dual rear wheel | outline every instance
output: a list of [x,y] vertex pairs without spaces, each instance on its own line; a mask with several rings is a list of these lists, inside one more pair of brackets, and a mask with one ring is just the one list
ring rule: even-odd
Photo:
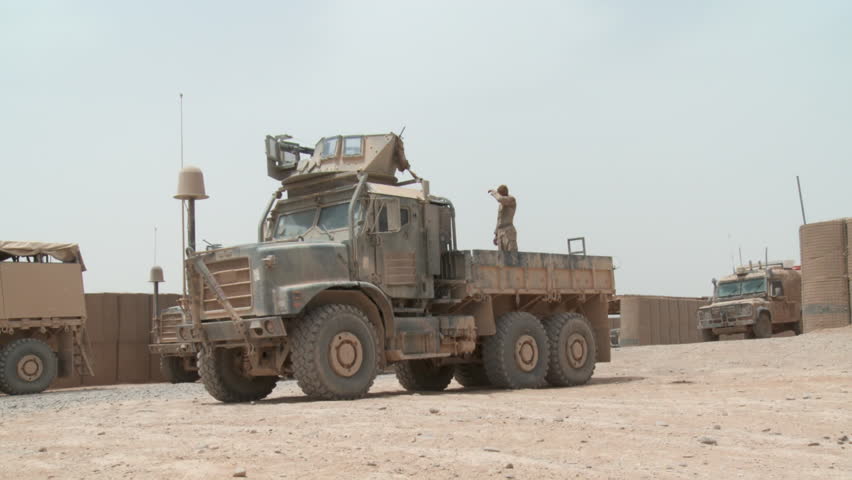
[[491,386],[510,389],[537,388],[545,386],[570,386],[584,384],[590,379],[594,371],[596,358],[596,346],[592,330],[584,316],[576,313],[558,313],[541,321],[531,314],[524,312],[510,312],[497,319],[496,334],[485,339],[482,345],[482,364],[473,363],[442,366],[432,360],[414,360],[401,362],[395,365],[396,374],[402,386],[408,390],[440,391],[446,388],[453,377],[464,387]]
[[596,345],[593,333],[585,317],[577,313],[557,313],[540,321],[532,314],[521,312],[510,312],[497,319],[497,334],[487,338],[483,344],[483,357],[486,373],[492,385],[503,388],[536,388],[548,385],[560,387],[584,384],[590,379],[594,371],[596,358]]

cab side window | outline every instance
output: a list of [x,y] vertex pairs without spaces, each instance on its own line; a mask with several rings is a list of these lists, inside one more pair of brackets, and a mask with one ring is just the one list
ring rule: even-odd
[[[403,224],[407,223],[408,213],[407,209],[400,209],[400,203],[398,198],[382,198],[373,200],[370,207],[371,213],[367,231],[375,233],[385,233],[398,232]],[[402,220],[405,215],[405,221]]]
[[[378,232],[389,232],[388,221],[388,213],[387,206],[383,206],[379,214],[378,221]],[[400,211],[400,226],[403,227],[409,223],[409,210],[406,208],[402,208]]]

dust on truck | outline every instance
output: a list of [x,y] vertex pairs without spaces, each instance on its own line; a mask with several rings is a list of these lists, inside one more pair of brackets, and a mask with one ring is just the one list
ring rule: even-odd
[[82,275],[85,268],[78,245],[70,243],[0,241],[0,392],[12,395],[38,393],[47,389],[56,377],[69,377],[76,371],[80,375],[93,375],[86,329],[86,314]]
[[797,335],[802,333],[801,301],[802,289],[801,272],[793,268],[793,261],[737,267],[735,273],[714,281],[714,294],[710,305],[698,308],[698,327],[705,341],[717,341],[720,334],[733,334],[744,333],[747,338],[769,338],[774,334],[789,330]]
[[[176,328],[180,339],[199,348],[199,372],[209,394],[223,402],[255,401],[269,395],[280,376],[294,375],[305,395],[320,399],[353,399],[366,396],[379,370],[392,364],[402,386],[408,390],[444,390],[454,377],[463,386],[491,386],[511,389],[579,385],[591,379],[596,363],[610,360],[608,301],[615,291],[611,257],[543,253],[458,250],[455,211],[451,200],[430,194],[429,182],[411,172],[400,137],[394,134],[325,137],[313,149],[290,142],[288,136],[266,137],[268,174],[281,181],[260,221],[257,243],[188,254],[186,265],[190,293],[188,322]],[[412,178],[401,182],[395,174],[408,171]]]

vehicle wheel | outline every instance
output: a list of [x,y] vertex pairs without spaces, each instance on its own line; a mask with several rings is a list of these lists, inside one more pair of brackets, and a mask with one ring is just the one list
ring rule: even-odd
[[276,386],[278,376],[253,376],[246,373],[248,360],[243,348],[213,348],[211,352],[204,348],[198,354],[199,371],[201,380],[209,394],[220,401],[228,403],[245,402],[259,400],[268,396]]
[[47,389],[58,373],[58,358],[49,345],[40,340],[32,338],[26,338],[13,341],[0,351],[0,391],[12,395],[39,393]]
[[773,334],[773,329],[770,317],[767,312],[762,312],[755,323],[752,327],[752,331],[755,337],[761,339],[767,338],[771,338]]
[[293,331],[293,344],[292,361],[295,376],[301,389],[306,395],[320,399],[333,400],[354,399],[364,397],[372,385],[378,371],[377,333],[364,313],[354,306],[333,304],[319,307],[308,312],[302,320],[297,323]]
[[496,387],[516,389],[525,388],[537,388],[545,385],[548,366],[549,352],[547,333],[539,320],[533,315],[523,312],[509,312],[497,319],[495,335],[487,337],[483,344],[483,358],[486,374],[490,382]]
[[585,384],[590,379],[594,372],[596,360],[596,344],[592,330],[587,320],[583,315],[576,313],[558,313],[543,321],[550,348],[549,365],[546,378],[549,384],[555,386],[571,386]]
[[200,378],[198,371],[185,369],[185,358],[174,356],[161,356],[160,361],[160,368],[161,372],[167,381],[173,384],[182,383],[192,383],[196,381]]
[[791,329],[794,333],[796,335],[801,335],[803,332],[803,324],[801,320],[795,322],[792,327]]
[[702,339],[703,342],[718,341],[719,339],[719,335],[714,333],[712,329],[702,329],[700,330]]
[[483,364],[478,364],[471,363],[456,365],[454,377],[459,384],[465,387],[479,387],[490,386],[491,384],[487,376]]
[[454,374],[454,367],[450,365],[441,366],[432,360],[428,359],[414,360],[402,361],[395,364],[394,367],[398,381],[407,391],[442,391],[448,386],[452,379]]

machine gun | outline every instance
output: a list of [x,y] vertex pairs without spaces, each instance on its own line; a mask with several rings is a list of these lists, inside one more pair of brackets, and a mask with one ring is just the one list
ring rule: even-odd
[[287,141],[293,138],[291,135],[283,134],[284,135],[266,136],[266,151],[268,175],[277,180],[283,180],[290,176],[297,168],[301,154],[313,155],[315,149],[308,147],[302,146],[295,142]]

